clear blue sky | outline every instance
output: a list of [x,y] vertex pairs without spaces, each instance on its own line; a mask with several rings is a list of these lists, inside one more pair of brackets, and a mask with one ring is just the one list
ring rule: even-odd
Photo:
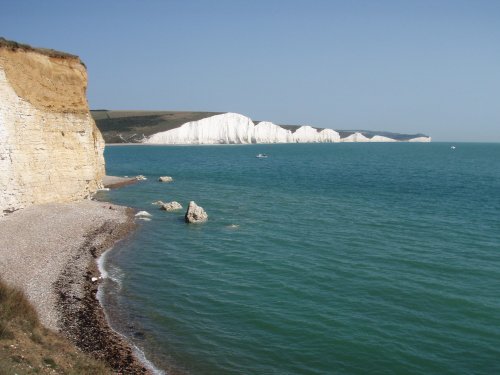
[[152,0],[50,1],[0,0],[0,35],[20,42],[67,51],[79,55],[89,68],[88,96],[91,108],[112,109],[234,111],[262,120],[285,124],[306,124],[337,129],[365,129],[430,134],[435,140],[470,141],[500,141],[500,0],[419,0],[313,1],[243,0],[168,1]]

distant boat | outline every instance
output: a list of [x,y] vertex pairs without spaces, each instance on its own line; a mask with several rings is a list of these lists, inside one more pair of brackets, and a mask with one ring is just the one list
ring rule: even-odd
[[453,150],[457,148],[455,146],[451,146],[452,151]]
[[269,155],[265,154],[260,153],[256,155],[256,158],[267,158],[268,156]]

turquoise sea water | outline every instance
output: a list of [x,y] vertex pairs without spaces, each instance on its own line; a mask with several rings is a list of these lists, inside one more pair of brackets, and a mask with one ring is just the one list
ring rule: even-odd
[[[104,286],[104,300],[115,328],[129,336],[161,370],[193,374],[500,374],[500,144],[457,144],[453,151],[448,143],[406,144],[316,144],[180,147],[117,146],[106,148],[107,171],[113,175],[146,175],[149,180],[103,194],[102,198],[152,213],[152,221],[139,221],[139,227],[132,237],[107,256],[105,266],[110,275]],[[210,221],[201,225],[188,225],[183,222],[184,211],[168,214],[150,203],[157,200],[181,202],[185,208],[191,199],[206,209]],[[161,174],[175,177],[171,185],[156,182]],[[268,159],[255,159],[257,153],[268,153]]]

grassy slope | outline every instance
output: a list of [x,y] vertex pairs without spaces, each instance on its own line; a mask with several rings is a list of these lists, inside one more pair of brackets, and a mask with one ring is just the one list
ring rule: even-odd
[[91,113],[107,144],[112,143],[138,142],[143,138],[158,132],[166,131],[178,127],[187,122],[200,120],[221,113],[211,112],[191,112],[169,111],[118,111],[92,110]]
[[104,364],[94,360],[81,352],[63,337],[41,326],[35,311],[20,291],[9,287],[0,280],[0,375],[23,374],[113,374]]
[[[173,129],[187,122],[199,120],[213,115],[220,114],[220,112],[190,112],[168,111],[120,111],[92,110],[91,113],[107,144],[108,143],[130,143],[139,142],[144,138],[156,133]],[[339,132],[342,138],[358,131],[370,138],[376,135],[386,136],[398,140],[406,140],[426,135],[420,134],[403,134],[380,131],[356,130],[340,130]],[[293,132],[300,126],[294,125],[279,125]],[[260,121],[253,121],[257,124]]]

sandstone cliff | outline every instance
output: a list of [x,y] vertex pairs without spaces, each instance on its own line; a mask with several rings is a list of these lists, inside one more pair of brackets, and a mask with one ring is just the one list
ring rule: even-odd
[[50,50],[37,49],[0,39],[0,214],[16,210],[32,204],[52,202],[64,202],[82,199],[89,196],[102,186],[102,180],[105,171],[103,154],[104,142],[90,114],[86,98],[87,76],[86,69],[78,57]]

